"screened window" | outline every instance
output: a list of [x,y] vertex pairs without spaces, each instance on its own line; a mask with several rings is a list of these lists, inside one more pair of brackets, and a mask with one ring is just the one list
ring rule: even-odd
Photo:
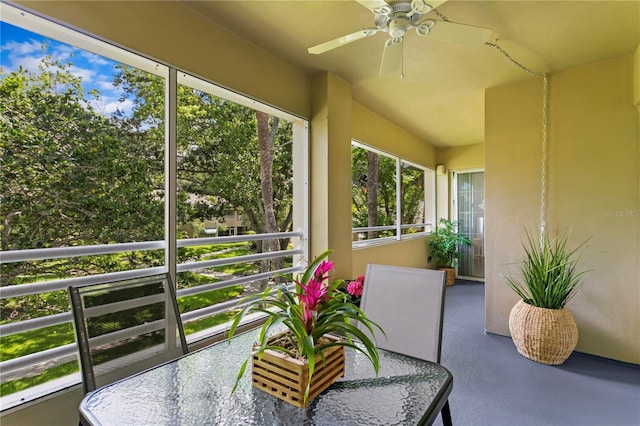
[[434,195],[435,177],[433,171],[356,142],[352,142],[352,228],[354,246],[387,240],[396,240],[416,234],[430,232],[434,214]]
[[171,68],[1,3],[0,139],[2,143],[0,166],[1,297],[0,324],[0,404],[4,409],[80,382],[67,288],[76,283],[96,283],[168,272],[176,275],[178,302],[190,344],[222,331],[241,297],[277,282],[282,275],[298,271],[297,260],[306,256],[307,198],[304,193],[307,180],[307,124],[304,120]]

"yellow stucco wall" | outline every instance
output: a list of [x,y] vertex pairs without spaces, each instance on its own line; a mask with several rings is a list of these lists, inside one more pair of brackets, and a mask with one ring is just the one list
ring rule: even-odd
[[359,275],[365,274],[366,268],[369,263],[419,268],[426,268],[428,255],[427,250],[428,244],[426,238],[417,238],[394,243],[392,246],[388,245],[383,245],[365,248],[357,249],[353,251],[352,262],[352,276],[343,278],[355,278]]
[[443,165],[445,169],[445,174],[436,176],[437,210],[437,217],[450,218],[451,190],[450,192],[451,180],[450,170],[459,171],[484,168],[484,143],[457,147],[444,147],[436,149],[436,158],[437,164]]
[[436,153],[437,163],[445,165],[448,170],[458,170],[482,168],[484,167],[484,144],[474,144],[465,146],[445,148],[437,148]]
[[[584,287],[568,305],[577,321],[580,336],[576,350],[632,363],[640,363],[640,343],[639,221],[639,157],[640,133],[636,110],[633,105],[633,56],[624,57],[570,69],[552,75],[550,79],[547,219],[548,229],[572,227],[571,245],[575,245],[591,236],[580,267],[592,271],[586,276]],[[486,90],[486,165],[486,327],[489,332],[508,335],[508,315],[517,298],[499,275],[515,273],[518,268],[509,265],[522,259],[523,225],[536,232],[539,227],[542,81],[535,79]]]
[[420,165],[433,169],[435,169],[435,164],[436,152],[434,147],[426,141],[419,138],[376,114],[359,104],[354,102],[352,109],[352,138],[360,142],[372,146],[384,151]]

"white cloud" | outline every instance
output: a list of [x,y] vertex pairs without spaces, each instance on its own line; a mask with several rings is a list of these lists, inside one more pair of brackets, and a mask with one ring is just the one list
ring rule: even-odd
[[20,65],[24,69],[30,72],[39,72],[39,66],[43,57],[44,56],[25,56],[25,57],[12,61],[9,67],[12,70],[16,70]]
[[32,40],[21,42],[14,41],[12,40],[2,44],[1,49],[5,50],[10,52],[9,56],[13,59],[13,56],[22,56],[31,54],[35,52],[41,52],[42,42],[37,40]]
[[116,90],[116,89],[113,85],[113,81],[111,81],[112,76],[107,76],[103,74],[100,74],[93,83],[101,92],[103,91],[112,92]]
[[[9,73],[17,70],[20,66],[28,72],[39,73],[39,67],[44,57],[50,54],[54,61],[58,61],[62,65],[73,75],[81,79],[81,83],[86,93],[93,89],[97,89],[101,95],[99,99],[88,101],[96,110],[106,116],[110,115],[118,109],[128,116],[134,106],[129,99],[121,103],[118,99],[118,92],[112,83],[114,70],[112,61],[90,52],[52,40],[33,38],[28,38],[20,41],[9,39],[0,41],[0,48],[2,52],[2,67],[4,72]],[[42,50],[43,45],[47,47],[46,51]]]
[[121,101],[114,97],[108,97],[104,96],[99,99],[90,102],[94,109],[102,114],[102,115],[109,116],[119,110],[121,112],[126,116],[129,116],[131,113],[134,105],[132,101],[128,99]]
[[73,75],[82,79],[82,83],[92,83],[97,72],[94,70],[79,67],[75,65],[73,65],[68,69]]
[[102,57],[96,54],[86,51],[82,51],[81,50],[80,55],[84,58],[91,64],[99,66],[103,66],[108,65],[111,63]]

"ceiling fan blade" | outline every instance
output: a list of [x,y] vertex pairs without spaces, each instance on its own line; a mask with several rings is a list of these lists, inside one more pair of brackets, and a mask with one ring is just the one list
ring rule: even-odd
[[411,1],[412,11],[419,12],[425,14],[429,12],[430,10],[438,7],[448,0],[415,0]]
[[386,1],[382,0],[355,0],[359,3],[376,14],[387,15],[391,13],[392,9],[390,5]]
[[428,32],[427,36],[439,40],[471,48],[482,46],[490,37],[492,33],[491,29],[444,21],[435,21],[435,23]]
[[[392,12],[393,8],[390,4],[383,0],[356,0],[362,5],[378,15],[387,15]],[[428,13],[431,9],[435,9],[448,0],[411,0],[411,6],[413,11],[424,13]]]
[[389,39],[386,43],[383,51],[383,55],[380,70],[380,74],[381,76],[393,74],[402,70],[403,52],[403,37]]
[[367,29],[361,30],[345,36],[340,37],[330,41],[308,48],[308,53],[313,54],[320,54],[333,49],[358,40],[374,35],[379,30],[375,28]]

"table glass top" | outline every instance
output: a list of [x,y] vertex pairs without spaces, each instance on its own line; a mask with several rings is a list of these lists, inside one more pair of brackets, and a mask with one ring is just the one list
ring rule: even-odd
[[102,388],[85,398],[81,410],[90,421],[106,425],[290,425],[400,425],[419,424],[435,398],[451,386],[451,377],[447,370],[435,364],[380,350],[380,370],[377,379],[370,361],[364,355],[350,348],[345,348],[346,375],[313,400],[307,409],[297,408],[252,386],[249,366],[235,393],[231,394],[240,365],[250,354],[257,331],[251,331],[235,337],[230,345],[225,341],[192,353],[178,360]]

